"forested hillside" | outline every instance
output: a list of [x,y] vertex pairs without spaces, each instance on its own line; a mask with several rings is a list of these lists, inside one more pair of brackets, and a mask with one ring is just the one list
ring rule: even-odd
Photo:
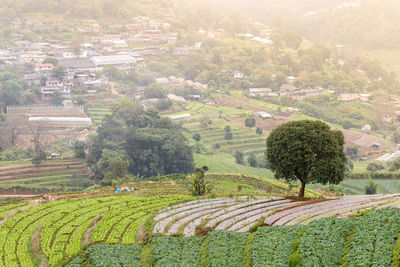
[[39,10],[61,15],[69,15],[82,18],[99,18],[103,19],[110,18],[128,18],[137,15],[156,15],[159,8],[171,8],[178,0],[137,0],[133,1],[117,0],[89,0],[85,1],[63,0],[54,1],[52,0],[26,0],[16,1],[4,0],[0,2],[0,12],[3,22],[27,12],[36,12]]
[[316,43],[320,43],[341,44],[370,49],[395,48],[400,48],[399,37],[400,16],[397,11],[400,6],[400,2],[395,0],[375,0],[353,1],[335,1],[329,0],[317,1],[313,0],[301,1],[292,0],[278,1],[261,0],[253,1],[238,1],[234,2],[221,0],[224,4],[229,5],[229,3],[249,12],[251,16],[257,17],[260,21],[280,27],[285,27],[291,30],[296,30],[305,37]]

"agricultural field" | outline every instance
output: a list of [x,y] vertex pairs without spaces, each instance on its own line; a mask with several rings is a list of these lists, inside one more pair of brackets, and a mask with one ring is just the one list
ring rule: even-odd
[[[61,199],[50,202],[44,201],[17,202],[0,205],[0,218],[3,222],[0,226],[0,266],[80,266],[89,262],[95,266],[174,266],[178,262],[180,266],[198,266],[201,261],[203,266],[263,266],[269,262],[285,265],[294,254],[304,261],[315,262],[330,257],[337,262],[347,262],[349,266],[355,266],[354,262],[363,264],[368,257],[377,262],[377,266],[384,266],[391,261],[393,248],[400,232],[399,211],[389,208],[399,208],[400,202],[397,195],[359,196],[301,202],[281,197],[272,197],[196,198],[192,196],[179,194],[151,197],[137,197],[132,193],[122,194],[107,194]],[[345,217],[362,212],[367,214],[359,218],[339,219],[331,217]],[[327,255],[319,259],[320,254],[311,255],[315,246]],[[366,232],[372,233],[365,242],[360,236]],[[368,246],[371,242],[376,244],[372,252]],[[353,256],[358,250],[362,251],[362,255]],[[274,242],[274,240],[290,240],[290,242]],[[379,258],[372,258],[375,253],[383,256]],[[253,245],[262,243],[269,244],[268,246]],[[379,211],[365,212],[372,209],[379,209]],[[274,227],[259,227],[264,225],[271,225]],[[327,244],[334,243],[333,247]]]
[[[343,219],[333,218],[326,218],[317,220],[308,225],[260,227],[254,229],[251,233],[237,233],[226,231],[211,231],[206,236],[189,238],[173,237],[156,237],[152,239],[145,245],[133,245],[125,248],[120,245],[96,245],[88,248],[85,253],[85,257],[79,257],[73,260],[68,266],[86,266],[91,263],[97,266],[111,266],[105,263],[118,263],[123,266],[261,266],[399,266],[399,252],[400,242],[398,238],[400,233],[400,211],[396,209],[382,209]],[[124,264],[123,259],[130,259],[129,263]],[[132,253],[127,253],[129,248]]]
[[37,193],[63,191],[81,191],[89,186],[93,185],[93,181],[88,178],[88,169],[87,165],[83,160],[72,158],[65,158],[63,159],[56,159],[43,161],[41,165],[35,166],[29,161],[24,160],[15,162],[1,162],[0,167],[0,193],[12,193],[16,194],[31,193]]
[[[246,175],[227,173],[208,173],[206,176],[206,182],[210,184],[213,190],[207,195],[212,196],[224,197],[243,196],[271,196],[294,195],[298,194],[299,187],[289,187],[288,184],[272,179],[261,177]],[[127,184],[138,190],[133,193],[139,196],[149,196],[171,194],[190,194],[189,189],[191,180],[185,176],[176,177],[172,179],[168,175],[159,179],[155,177],[149,181],[137,182]],[[306,194],[307,197],[316,198],[322,198],[323,195],[315,191],[307,189]]]
[[400,200],[396,197],[389,195],[376,195],[374,196],[367,196],[345,197],[334,199],[327,199],[319,201],[303,202],[299,202],[281,197],[261,198],[249,200],[248,198],[220,198],[203,201],[195,201],[171,207],[158,213],[153,219],[155,223],[153,234],[180,235],[187,237],[191,237],[196,235],[196,231],[200,228],[219,230],[226,230],[234,232],[247,232],[261,222],[266,225],[287,225],[308,224],[317,219],[356,213],[361,210],[383,207],[398,207],[400,204]]
[[[97,197],[73,198],[37,205],[32,204],[22,205],[2,205],[0,214],[6,220],[0,227],[0,266],[35,266],[39,264],[54,266],[60,266],[66,261],[78,255],[82,248],[87,244],[100,242],[107,244],[135,244],[137,240],[137,234],[138,230],[145,220],[155,212],[176,203],[193,199],[189,196],[177,195],[144,198],[128,196],[104,196]],[[93,248],[92,254],[94,258],[100,253]]]
[[102,120],[104,117],[105,116],[111,114],[111,109],[110,104],[96,101],[97,102],[92,102],[87,104],[87,112],[88,116],[92,119],[93,123],[97,125],[101,125]]
[[[341,184],[343,187],[345,193],[347,194],[351,194],[355,195],[360,194],[365,194],[365,188],[369,183],[370,181],[366,179],[354,179],[350,180],[344,180]],[[400,180],[392,179],[374,179],[373,181],[377,186],[377,193],[380,194],[387,194],[396,193],[400,192]]]

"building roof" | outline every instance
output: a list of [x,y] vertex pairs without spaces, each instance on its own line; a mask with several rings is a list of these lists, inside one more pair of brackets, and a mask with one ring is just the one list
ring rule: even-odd
[[133,56],[129,55],[111,55],[107,56],[96,56],[91,58],[91,60],[96,66],[111,65],[133,64],[136,63],[136,59]]
[[272,116],[272,115],[264,111],[259,111],[261,112],[255,112],[255,115],[257,115],[263,118],[271,118]]
[[172,120],[177,120],[186,118],[191,117],[191,114],[187,113],[186,114],[182,114],[170,116],[168,118]]
[[30,117],[29,120],[29,122],[83,122],[92,123],[92,122],[91,118],[75,117]]
[[94,63],[90,60],[86,58],[81,58],[77,59],[67,59],[59,60],[59,64],[63,66],[65,68],[73,68],[71,69],[78,68],[95,68],[95,67]]

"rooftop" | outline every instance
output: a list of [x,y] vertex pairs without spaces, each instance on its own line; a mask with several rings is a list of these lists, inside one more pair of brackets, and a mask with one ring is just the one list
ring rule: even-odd
[[128,64],[132,64],[136,63],[136,59],[133,56],[129,55],[111,55],[107,56],[100,56],[92,57],[91,59],[93,63],[97,66],[108,65],[115,65]]

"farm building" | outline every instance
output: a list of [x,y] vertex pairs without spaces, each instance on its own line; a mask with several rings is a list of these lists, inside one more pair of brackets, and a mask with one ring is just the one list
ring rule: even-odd
[[92,122],[91,118],[77,117],[30,117],[28,120],[29,125],[33,126],[54,127],[70,128],[81,127],[87,127],[92,126]]
[[170,116],[168,118],[172,120],[179,120],[191,117],[191,114],[185,113],[187,114],[182,114]]
[[133,56],[127,55],[110,55],[108,56],[100,56],[92,57],[91,60],[96,67],[100,68],[107,65],[119,66],[124,67],[136,64],[136,60]]
[[255,112],[254,115],[263,119],[266,119],[274,117],[270,114],[264,111],[259,111],[261,112]]

